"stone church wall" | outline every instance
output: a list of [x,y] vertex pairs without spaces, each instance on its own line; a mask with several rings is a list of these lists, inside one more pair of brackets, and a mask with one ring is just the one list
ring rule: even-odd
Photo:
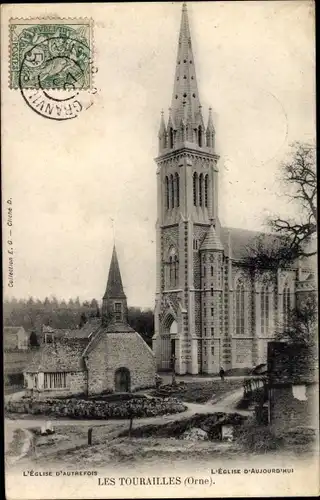
[[156,360],[152,351],[143,340],[137,332],[127,332],[125,333],[108,333],[103,336],[89,354],[88,364],[89,376],[89,394],[98,393],[104,390],[115,391],[115,371],[119,368],[126,368],[130,371],[131,385],[131,390],[135,390],[146,387],[153,387],[155,384],[156,364]]

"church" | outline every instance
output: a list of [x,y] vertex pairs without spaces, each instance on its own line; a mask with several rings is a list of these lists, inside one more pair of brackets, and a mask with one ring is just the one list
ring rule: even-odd
[[255,280],[249,277],[242,263],[248,245],[259,233],[241,229],[222,227],[219,220],[219,195],[218,191],[219,159],[215,146],[215,129],[211,107],[205,124],[199,94],[186,4],[183,4],[171,106],[167,122],[162,113],[159,132],[159,153],[156,159],[157,169],[156,277],[155,326],[153,349],[156,355],[158,370],[169,370],[173,358],[176,374],[211,374],[219,372],[220,366],[225,369],[248,368],[267,361],[267,343],[274,337],[277,325],[287,321],[290,310],[294,305],[298,295],[313,286],[311,271],[301,262],[289,269],[278,270],[272,283],[264,284],[263,280]]
[[46,341],[35,354],[29,366],[25,369],[24,376],[26,391],[36,397],[65,396],[83,394],[88,396],[105,392],[130,392],[155,386],[156,364],[154,353],[140,335],[130,327],[127,321],[128,317],[127,299],[124,292],[116,249],[114,246],[110,265],[106,289],[102,302],[102,318],[89,319],[87,323],[80,329],[68,330],[58,330],[50,329],[50,338],[46,332]]

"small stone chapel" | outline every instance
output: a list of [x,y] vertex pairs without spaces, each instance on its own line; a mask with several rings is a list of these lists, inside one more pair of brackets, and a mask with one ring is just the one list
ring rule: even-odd
[[102,302],[102,319],[95,318],[88,321],[81,329],[73,330],[65,330],[64,334],[58,337],[51,343],[42,345],[35,354],[33,360],[24,372],[25,384],[27,391],[39,396],[48,396],[85,394],[89,395],[98,394],[105,391],[128,392],[155,386],[156,364],[154,353],[139,334],[130,327],[127,321],[128,317],[127,300],[123,287],[116,249],[114,246],[109,272],[106,290]]

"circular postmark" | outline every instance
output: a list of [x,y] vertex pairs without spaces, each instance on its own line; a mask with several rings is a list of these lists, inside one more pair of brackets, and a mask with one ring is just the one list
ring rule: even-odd
[[61,121],[76,118],[81,111],[91,106],[93,96],[97,91],[92,85],[92,75],[94,71],[89,46],[81,40],[67,36],[41,37],[37,43],[27,48],[22,56],[19,71],[19,88],[26,103],[38,114],[46,118]]

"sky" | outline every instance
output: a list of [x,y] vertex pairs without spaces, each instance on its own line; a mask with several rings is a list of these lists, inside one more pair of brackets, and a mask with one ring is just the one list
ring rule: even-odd
[[[39,298],[54,295],[59,298],[101,299],[105,289],[114,238],[116,243],[124,287],[130,306],[154,307],[156,257],[155,238],[156,208],[156,163],[160,114],[163,108],[167,118],[172,94],[182,4],[178,2],[132,4],[77,4],[77,17],[91,17],[94,22],[94,63],[98,70],[95,76],[95,84],[98,90],[92,106],[73,120],[58,122],[45,119],[26,106],[19,91],[8,89],[8,64],[2,64],[3,216],[3,241],[4,297]],[[294,213],[294,208],[288,204],[279,181],[279,165],[286,156],[291,141],[313,141],[315,136],[315,65],[313,4],[306,1],[260,2],[189,2],[188,9],[196,71],[201,102],[206,122],[209,106],[213,107],[219,163],[219,214],[222,225],[262,230],[265,218],[274,213]],[[75,17],[74,7],[69,4],[7,6],[3,13],[4,38],[9,17],[47,16]],[[14,286],[8,287],[8,234],[6,200],[12,198],[12,226]],[[7,44],[2,44],[3,61],[8,60]]]

